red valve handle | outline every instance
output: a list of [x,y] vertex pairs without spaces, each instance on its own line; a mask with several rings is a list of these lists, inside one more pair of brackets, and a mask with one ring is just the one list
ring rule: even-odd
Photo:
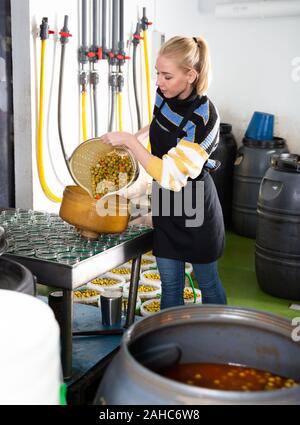
[[70,32],[65,32],[61,31],[60,33],[59,31],[59,35],[61,35],[63,37],[72,37],[72,34],[68,33]]
[[116,57],[117,59],[122,60],[127,60],[131,58],[128,56],[118,54]]

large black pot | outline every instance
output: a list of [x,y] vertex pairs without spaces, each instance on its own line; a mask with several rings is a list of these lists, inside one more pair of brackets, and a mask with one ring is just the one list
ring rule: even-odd
[[204,363],[239,364],[264,370],[300,381],[300,342],[292,336],[297,333],[289,320],[265,312],[228,306],[208,305],[195,305],[167,309],[134,323],[123,336],[121,349],[111,362],[100,384],[94,403],[112,405],[117,404],[141,404],[145,405],[158,404],[166,405],[177,404],[300,404],[300,386],[274,391],[258,391],[248,392],[215,390],[183,384],[162,376],[157,372],[162,368],[178,364],[201,362]]

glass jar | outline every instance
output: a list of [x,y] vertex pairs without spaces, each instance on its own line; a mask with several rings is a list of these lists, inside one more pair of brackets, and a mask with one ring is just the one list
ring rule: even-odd
[[29,247],[27,248],[19,248],[14,250],[14,254],[20,256],[30,257],[34,257],[35,255],[35,250],[33,248],[29,248]]
[[52,249],[37,249],[35,254],[37,258],[40,258],[45,260],[49,260],[56,261],[57,259],[57,252]]
[[81,261],[87,258],[92,257],[94,253],[93,249],[78,249],[70,251],[79,257]]
[[70,252],[65,252],[57,254],[57,260],[59,263],[63,263],[69,265],[73,265],[79,263],[80,259],[80,258],[76,253]]

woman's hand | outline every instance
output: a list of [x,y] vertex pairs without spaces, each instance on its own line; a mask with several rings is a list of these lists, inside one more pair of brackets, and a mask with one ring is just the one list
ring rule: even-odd
[[[101,140],[105,143],[112,146],[126,146],[132,153],[144,168],[146,169],[147,165],[150,160],[152,156],[138,139],[137,136],[127,132],[110,132],[100,137]],[[147,133],[148,129],[147,127],[143,133]],[[138,134],[139,138],[141,136],[140,131]]]
[[129,148],[130,149],[134,144],[138,142],[136,137],[132,134],[127,132],[110,132],[100,137],[101,141],[112,146],[125,146]]

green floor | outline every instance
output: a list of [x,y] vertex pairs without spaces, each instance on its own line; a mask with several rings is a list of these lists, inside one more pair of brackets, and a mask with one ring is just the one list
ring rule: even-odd
[[231,232],[226,232],[226,245],[224,253],[222,257],[219,261],[219,271],[222,282],[225,288],[228,299],[228,305],[252,308],[259,310],[271,312],[289,318],[293,318],[300,315],[299,311],[292,310],[288,308],[293,301],[273,297],[263,292],[258,285],[255,272],[255,260],[254,256],[255,248],[255,240],[239,236]]

